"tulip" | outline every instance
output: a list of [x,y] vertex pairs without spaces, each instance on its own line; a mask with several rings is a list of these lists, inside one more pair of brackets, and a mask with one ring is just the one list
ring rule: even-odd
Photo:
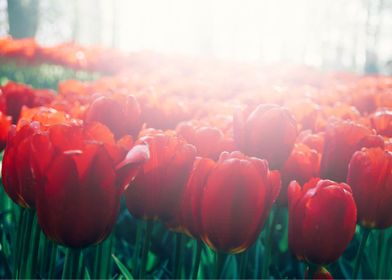
[[371,229],[375,228],[380,229],[389,228],[392,224],[392,153],[379,148],[364,148],[360,151],[355,152],[351,159],[347,178],[347,182],[351,187],[358,211],[358,223],[362,226]]
[[48,238],[71,248],[81,248],[98,243],[106,238],[114,226],[120,205],[120,199],[124,190],[135,175],[148,156],[146,145],[137,145],[130,149],[131,142],[127,139],[115,143],[113,134],[105,126],[95,123],[84,127],[77,125],[68,125],[62,124],[51,126],[46,134],[34,134],[32,141],[32,147],[34,161],[33,170],[34,178],[37,182],[36,206],[39,225]]
[[384,109],[385,110],[380,110],[374,113],[370,118],[373,128],[380,134],[387,137],[392,137],[392,111]]
[[22,207],[27,208],[35,208],[35,195],[36,183],[33,179],[33,176],[31,168],[31,156],[32,152],[31,143],[32,136],[40,131],[40,124],[34,121],[33,123],[25,125],[17,131],[16,126],[12,125],[9,131],[8,139],[2,163],[2,180],[4,189],[10,198],[16,203]]
[[319,177],[320,170],[320,166],[321,154],[315,150],[310,148],[302,143],[295,144],[295,146],[290,156],[281,171],[282,177],[282,189],[279,196],[278,201],[280,205],[287,205],[287,188],[289,184],[292,180],[296,180],[300,184],[304,184],[312,178]]
[[234,151],[234,146],[233,139],[224,136],[221,130],[217,128],[208,126],[199,126],[201,127],[194,126],[190,123],[182,123],[177,126],[177,133],[183,137],[189,143],[195,146],[197,150],[197,155],[202,157],[206,157],[217,160],[222,151]]
[[280,186],[280,177],[279,172],[269,170],[267,161],[245,156],[238,152],[227,153],[223,152],[217,162],[207,159],[198,159],[195,163],[191,176],[188,182],[182,206],[182,224],[187,232],[196,237],[200,237],[206,243],[217,252],[239,253],[250,247],[256,240],[268,216],[273,203],[279,194]]
[[7,115],[11,116],[13,123],[17,123],[21,111],[23,106],[34,107],[44,105],[50,103],[54,99],[55,95],[51,91],[43,90],[35,90],[30,87],[25,85],[12,82],[8,82],[4,87],[0,87],[0,110]]
[[116,139],[118,139],[125,135],[129,135],[136,136],[141,128],[142,124],[140,107],[137,101],[132,95],[127,96],[119,95],[107,97],[103,96],[93,101],[85,113],[85,122],[88,123],[96,121],[100,122],[107,126],[113,133]]
[[254,156],[268,161],[269,165],[272,169],[280,169],[289,156],[294,145],[295,140],[297,136],[297,124],[290,112],[286,109],[276,105],[267,104],[260,105],[248,115],[244,114],[237,114],[234,119],[234,138],[239,149],[246,154],[250,156]]
[[43,133],[51,125],[58,123],[72,123],[77,121],[71,119],[66,115],[53,109],[41,107],[32,109],[28,109],[24,107],[21,114],[21,118],[17,125],[12,125],[9,131],[7,145],[4,154],[2,165],[2,179],[4,188],[11,199],[22,207],[27,208],[35,208],[35,189],[38,183],[33,179],[32,164],[32,139],[33,135]]
[[289,186],[288,192],[289,214],[289,247],[296,257],[300,260],[319,265],[324,265],[336,261],[344,251],[351,240],[355,232],[356,222],[356,208],[350,187],[344,183],[338,183],[328,180],[321,180],[317,178],[309,181],[302,188],[296,181],[292,181]]
[[333,123],[328,126],[326,130],[325,136],[323,153],[321,161],[320,172],[322,178],[329,179],[342,182],[346,180],[349,162],[355,151],[367,146],[373,146],[373,141],[368,141],[372,133],[372,131],[366,127],[349,121],[345,121],[343,122]]
[[176,216],[183,192],[195,158],[196,150],[193,145],[188,144],[182,139],[168,132],[155,131],[140,138],[139,142],[143,142],[148,145],[150,153],[150,160],[144,164],[139,173],[129,187],[125,192],[126,204],[128,209],[133,216],[139,219],[153,220],[160,219],[164,222],[171,222]]

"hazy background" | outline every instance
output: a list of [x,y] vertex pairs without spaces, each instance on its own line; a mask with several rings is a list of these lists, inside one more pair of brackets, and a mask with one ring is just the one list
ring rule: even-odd
[[311,65],[326,69],[347,70],[370,73],[392,73],[392,0],[257,0],[253,1],[239,0],[212,1],[204,0],[191,1],[183,0],[19,0],[0,0],[0,36],[11,34],[15,37],[25,37],[34,36],[42,44],[53,44],[68,41],[75,41],[86,45],[99,44],[128,51],[134,51],[147,49],[160,52],[202,55],[227,59],[268,63],[280,62]]

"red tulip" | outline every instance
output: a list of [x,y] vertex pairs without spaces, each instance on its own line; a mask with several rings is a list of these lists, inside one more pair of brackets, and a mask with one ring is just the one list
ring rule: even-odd
[[372,134],[372,131],[366,127],[349,121],[342,122],[334,123],[327,127],[325,135],[323,154],[322,156],[320,170],[321,177],[337,181],[345,181],[347,176],[348,165],[352,155],[355,151],[367,146],[374,146],[373,137],[369,138]]
[[0,87],[0,110],[7,115],[11,116],[13,123],[17,123],[19,118],[20,112],[23,106],[34,107],[44,105],[49,103],[53,100],[55,95],[49,91],[41,90],[35,90],[30,87],[25,85],[12,82],[8,82],[4,87]]
[[16,126],[12,125],[9,131],[7,145],[4,154],[2,165],[2,179],[5,190],[13,201],[23,207],[30,208],[35,208],[35,193],[36,183],[33,179],[32,166],[32,149],[31,143],[33,135],[38,133],[41,134],[45,132],[49,126],[58,123],[72,123],[77,121],[71,119],[66,115],[53,109],[42,107],[31,109],[24,107],[21,114],[21,118]]
[[183,198],[181,213],[181,221],[185,231],[196,237],[201,237],[213,250],[234,253],[239,253],[250,247],[257,238],[268,216],[273,203],[279,194],[280,186],[280,176],[278,171],[269,171],[267,161],[255,158],[247,157],[238,152],[227,153],[223,152],[217,162],[207,159],[200,159],[196,161]]
[[98,98],[91,103],[85,114],[85,119],[86,123],[97,121],[106,125],[113,133],[116,139],[128,134],[136,137],[142,125],[140,107],[136,99],[131,95],[127,96],[121,95],[107,97],[103,96]]
[[320,265],[327,264],[336,261],[344,251],[355,233],[356,221],[356,207],[349,185],[342,183],[338,183],[328,180],[312,179],[302,187],[296,181],[292,181],[289,186],[288,192],[289,214],[289,247],[299,260],[301,260]]
[[131,142],[124,140],[117,144],[109,129],[98,123],[84,127],[77,125],[55,125],[49,128],[47,134],[34,134],[32,142],[34,178],[39,186],[36,190],[36,205],[38,221],[44,233],[51,239],[69,247],[80,248],[98,243],[105,239],[115,224],[120,205],[120,199],[125,188],[134,177],[140,167],[148,157],[148,151],[145,145],[136,145],[128,152]]
[[356,151],[351,159],[347,178],[347,182],[352,188],[353,194],[358,210],[358,223],[365,227],[383,229],[392,226],[392,153],[379,148],[364,148],[360,151]]
[[33,123],[24,125],[17,131],[16,126],[12,125],[10,129],[7,144],[2,163],[2,180],[5,191],[11,199],[22,207],[29,208],[35,208],[35,193],[36,183],[33,179],[33,176],[31,168],[31,152],[32,154],[31,141],[32,135],[40,131],[40,124],[34,121]]
[[180,203],[180,199],[182,195],[194,161],[196,152],[194,146],[188,144],[182,139],[173,134],[156,131],[140,138],[139,142],[143,142],[148,145],[150,153],[150,160],[144,164],[138,175],[125,192],[126,204],[131,214],[137,218],[148,219],[153,220],[160,219],[164,222],[170,223],[175,217]]
[[380,110],[374,113],[371,117],[371,122],[373,127],[377,132],[378,133],[387,137],[392,137],[392,110],[388,110],[384,109],[386,110]]
[[290,112],[286,109],[275,105],[268,104],[264,105],[260,105],[252,112],[247,116],[239,114],[235,116],[234,123],[234,136],[236,143],[242,152],[248,155],[253,156],[267,160],[271,168],[276,169],[280,169],[289,156],[294,145],[295,140],[297,136],[297,125]]
[[222,151],[234,151],[234,146],[233,139],[224,136],[221,130],[217,128],[208,126],[202,126],[198,127],[193,125],[190,123],[180,123],[177,127],[176,132],[181,136],[189,143],[196,147],[198,156],[211,158],[217,160]]
[[312,178],[319,177],[320,170],[320,166],[321,154],[305,145],[301,143],[295,144],[295,146],[290,156],[281,171],[282,179],[282,189],[279,196],[278,200],[281,205],[287,205],[287,188],[289,184],[292,180],[297,180],[300,184],[304,184]]

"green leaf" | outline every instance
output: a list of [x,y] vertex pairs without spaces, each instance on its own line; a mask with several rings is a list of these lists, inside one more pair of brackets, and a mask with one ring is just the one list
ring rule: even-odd
[[123,276],[127,279],[134,279],[134,278],[131,273],[123,263],[113,254],[112,253],[112,257],[116,264]]

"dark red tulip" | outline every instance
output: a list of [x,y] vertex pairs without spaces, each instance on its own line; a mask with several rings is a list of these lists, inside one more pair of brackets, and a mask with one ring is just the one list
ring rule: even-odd
[[77,125],[55,125],[50,127],[45,135],[41,134],[35,134],[32,141],[34,178],[39,186],[36,190],[36,207],[39,225],[48,238],[69,247],[80,248],[99,243],[106,238],[115,224],[120,205],[120,199],[125,188],[134,177],[141,166],[148,158],[148,151],[146,145],[138,145],[129,150],[129,146],[133,143],[123,139],[119,142],[115,142],[113,134],[104,126],[98,123],[94,123],[84,127]]
[[116,95],[114,96],[102,96],[93,101],[85,113],[85,119],[86,123],[97,121],[102,123],[108,127],[113,133],[116,139],[118,139],[125,135],[131,135],[136,137],[142,125],[140,107],[136,99],[131,95],[127,96],[121,95]]
[[358,211],[358,223],[364,227],[382,229],[392,226],[392,153],[379,148],[364,148],[360,151],[355,152],[350,161],[347,182],[351,186]]
[[249,157],[237,152],[228,153],[224,151],[217,162],[207,159],[200,159],[196,162],[187,186],[182,206],[182,221],[185,231],[196,237],[201,237],[213,250],[231,253],[239,253],[250,247],[257,238],[269,214],[271,207],[279,193],[281,181],[279,172],[269,170],[267,161]]
[[125,192],[126,203],[127,207],[133,216],[140,219],[147,219],[152,220],[159,219],[164,222],[170,223],[176,216],[180,203],[180,199],[185,188],[186,182],[189,176],[196,154],[196,150],[194,146],[187,143],[183,139],[176,136],[172,133],[166,132],[155,131],[140,138],[139,142],[143,142],[148,145],[150,153],[150,160],[144,164],[136,178]]
[[355,232],[357,212],[355,204],[350,187],[344,183],[338,183],[328,180],[312,179],[302,187],[295,180],[290,183],[288,191],[289,215],[289,247],[299,260],[315,264],[322,265],[336,261],[344,251],[351,240]]
[[319,177],[320,170],[320,166],[321,154],[317,151],[301,143],[295,145],[290,156],[281,171],[282,179],[282,189],[279,196],[278,201],[280,205],[287,205],[287,189],[289,184],[292,180],[296,180],[300,185],[304,184],[310,180],[311,178],[315,178]]
[[320,172],[322,178],[329,179],[341,182],[346,180],[349,162],[354,152],[364,147],[369,145],[373,146],[374,143],[371,130],[364,126],[348,121],[333,123],[326,127],[323,153],[321,161]]
[[241,151],[250,156],[254,156],[269,161],[269,166],[273,169],[280,169],[289,156],[294,145],[295,140],[297,136],[297,126],[296,122],[288,110],[277,105],[267,104],[260,105],[248,115],[244,114],[236,114],[234,121],[234,137],[237,145]]

